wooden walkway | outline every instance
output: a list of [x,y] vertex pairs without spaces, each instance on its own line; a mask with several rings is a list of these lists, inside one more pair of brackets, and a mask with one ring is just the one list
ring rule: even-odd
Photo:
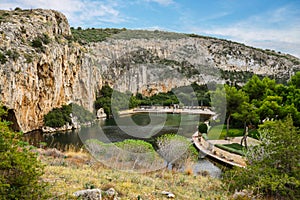
[[149,109],[135,108],[135,109],[120,111],[119,110],[119,115],[125,115],[137,113],[166,113],[183,114],[207,115],[211,116],[215,115],[215,113],[208,109],[183,109],[165,108],[153,108]]
[[242,156],[235,154],[229,152],[216,147],[215,147],[213,143],[211,143],[203,138],[198,136],[198,132],[197,132],[193,134],[192,139],[195,145],[199,150],[202,153],[215,159],[232,166],[243,167],[247,166],[246,165],[245,159]]

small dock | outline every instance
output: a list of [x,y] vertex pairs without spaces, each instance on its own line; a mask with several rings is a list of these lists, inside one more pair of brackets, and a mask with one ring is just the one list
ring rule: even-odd
[[229,152],[221,149],[214,146],[214,144],[209,142],[209,140],[205,140],[202,136],[198,136],[198,132],[197,132],[193,134],[192,138],[193,142],[197,148],[198,148],[201,153],[206,155],[210,157],[220,161],[220,162],[225,163],[232,166],[243,167],[247,166],[246,165],[245,159],[242,156],[235,154]]

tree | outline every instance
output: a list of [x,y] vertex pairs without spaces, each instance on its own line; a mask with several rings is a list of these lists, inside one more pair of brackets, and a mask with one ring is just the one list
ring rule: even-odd
[[247,94],[249,97],[250,101],[254,99],[257,100],[262,99],[264,97],[265,91],[265,84],[261,81],[257,75],[255,75],[244,85],[243,89]]
[[282,103],[282,97],[276,96],[268,96],[263,100],[261,102],[261,106],[259,107],[257,112],[259,113],[260,118],[262,121],[268,119],[279,119],[278,116],[279,116]]
[[259,131],[261,135],[261,145],[249,148],[247,154],[248,166],[245,168],[236,169],[225,173],[224,178],[224,182],[232,191],[237,190],[248,189],[252,190],[255,194],[262,194],[266,196],[271,196],[280,199],[300,199],[300,166],[299,162],[300,158],[300,131],[293,124],[291,116],[288,116],[286,120],[272,121],[268,121],[261,125]]
[[[46,194],[45,189],[46,185],[40,178],[43,173],[43,166],[40,161],[37,160],[37,155],[30,150],[30,146],[20,140],[22,134],[13,132],[9,128],[10,123],[4,120],[0,120],[0,199],[46,199]],[[6,111],[0,106],[0,118],[6,115]]]
[[222,88],[218,87],[211,95],[212,102],[212,106],[214,107],[216,112],[221,116],[221,118],[222,122],[225,116],[226,118],[226,133],[225,140],[228,136],[230,122],[232,114],[237,112],[240,110],[240,106],[245,102],[248,102],[248,97],[245,93],[245,92],[241,90],[237,90],[234,86],[230,86],[226,85]]
[[290,80],[289,84],[294,86],[298,89],[300,89],[300,73],[298,70],[295,75],[291,77],[291,82]]
[[243,103],[248,101],[248,97],[242,90],[238,90],[234,87],[229,86],[225,85],[226,97],[227,115],[226,113],[227,118],[226,123],[227,124],[225,140],[227,138],[229,130],[230,121],[232,114],[240,110],[240,107]]
[[210,95],[211,97],[211,105],[216,113],[218,114],[218,116],[222,122],[225,120],[226,110],[226,93],[224,87],[218,86],[215,91],[212,91]]
[[156,144],[158,148],[158,153],[164,158],[167,163],[167,166],[172,165],[172,167],[177,166],[178,168],[182,167],[182,166],[187,159],[191,159],[193,160],[197,159],[197,155],[198,155],[197,151],[185,137],[179,135],[171,134],[166,134],[161,136],[156,139]]
[[198,127],[198,131],[201,133],[207,133],[208,129],[208,127],[206,123],[200,122],[202,123],[199,123]]
[[247,102],[243,102],[239,108],[240,109],[236,112],[232,114],[233,118],[234,118],[243,122],[244,124],[244,136],[241,141],[241,146],[244,140],[245,146],[247,149],[247,141],[248,129],[248,125],[258,124],[259,118],[259,116],[256,111],[256,107],[254,105]]

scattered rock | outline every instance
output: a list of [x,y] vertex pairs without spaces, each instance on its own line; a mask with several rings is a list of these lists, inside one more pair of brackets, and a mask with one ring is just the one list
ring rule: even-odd
[[74,196],[79,197],[84,200],[100,200],[102,199],[101,194],[101,190],[99,189],[86,189],[88,190],[83,190],[77,191],[74,193],[73,194]]
[[74,129],[80,128],[80,125],[76,124],[71,124],[73,125],[67,124],[66,124],[61,127],[54,128],[46,126],[43,126],[42,128],[42,132],[45,133],[52,133],[62,131],[66,131]]
[[173,193],[166,191],[162,191],[162,194],[167,196],[167,198],[175,198],[175,195]]
[[234,196],[233,194],[233,199],[247,199],[245,198],[249,199],[252,199],[252,195],[253,193],[246,190],[241,190],[243,191],[235,191]]
[[114,188],[109,188],[105,193],[108,198],[111,199],[115,200],[119,199],[117,196],[118,194],[115,190]]

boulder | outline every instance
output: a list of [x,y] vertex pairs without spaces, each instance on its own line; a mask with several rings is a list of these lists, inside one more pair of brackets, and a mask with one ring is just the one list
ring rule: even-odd
[[162,194],[167,196],[167,198],[175,198],[175,195],[172,193],[167,191],[163,191],[161,192]]
[[102,198],[101,194],[101,190],[99,189],[86,189],[88,190],[83,190],[77,191],[72,194],[77,197],[78,197],[83,200],[101,200]]
[[110,188],[105,192],[108,197],[113,197],[117,195],[117,193],[114,188]]
[[106,113],[105,113],[103,108],[101,108],[97,110],[97,117],[98,119],[105,118],[106,118]]

